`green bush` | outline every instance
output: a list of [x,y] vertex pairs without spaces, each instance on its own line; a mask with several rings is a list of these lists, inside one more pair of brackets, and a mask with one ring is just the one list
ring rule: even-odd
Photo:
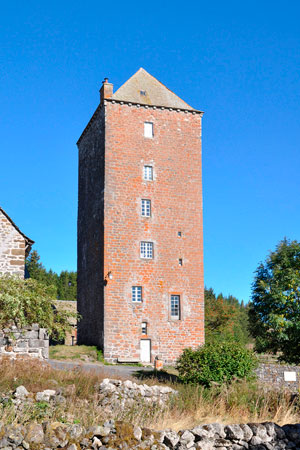
[[53,305],[53,287],[45,285],[33,279],[24,280],[16,277],[4,276],[0,276],[0,328],[8,327],[13,324],[21,328],[34,323],[38,323],[40,327],[47,329],[50,336],[55,339],[60,340],[64,338],[67,331],[71,329],[68,318],[76,316],[76,314],[64,311],[56,310]]
[[179,379],[185,383],[200,384],[209,387],[213,383],[227,383],[236,378],[240,379],[250,377],[253,371],[257,366],[257,359],[253,352],[247,349],[243,346],[237,343],[231,342],[221,342],[213,344],[206,344],[196,350],[188,348],[184,350],[177,362],[177,369],[179,373]]

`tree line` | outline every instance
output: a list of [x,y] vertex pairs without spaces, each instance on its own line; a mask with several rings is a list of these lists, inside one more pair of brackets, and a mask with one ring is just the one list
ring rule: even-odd
[[44,285],[53,287],[53,296],[58,299],[63,300],[77,300],[77,272],[69,271],[65,270],[58,274],[51,270],[47,270],[44,266],[40,260],[40,256],[36,250],[33,250],[29,255],[26,260],[26,277],[34,279],[44,284]]

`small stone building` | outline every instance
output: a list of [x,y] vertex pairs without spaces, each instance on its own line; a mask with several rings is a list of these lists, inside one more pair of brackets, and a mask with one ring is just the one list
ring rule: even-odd
[[78,311],[82,317],[78,324],[78,343],[101,346],[105,357],[108,361],[140,360],[151,364],[157,356],[168,362],[173,363],[187,346],[195,348],[204,343],[204,295],[203,272],[201,130],[202,112],[190,106],[151,75],[141,68],[114,93],[112,84],[105,79],[100,92],[100,103],[78,141],[79,157],[78,248]]
[[18,276],[24,279],[25,273],[25,259],[29,253],[34,241],[27,237],[16,225],[4,210],[0,206],[0,274],[6,274]]

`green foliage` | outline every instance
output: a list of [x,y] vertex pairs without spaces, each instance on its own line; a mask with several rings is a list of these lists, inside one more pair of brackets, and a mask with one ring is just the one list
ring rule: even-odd
[[231,342],[222,342],[224,343],[207,344],[195,350],[188,348],[184,350],[177,363],[176,367],[179,373],[179,379],[185,383],[198,384],[208,387],[215,383],[223,384],[231,381],[236,378],[249,378],[257,365],[257,360],[254,354],[243,346],[237,343]]
[[250,328],[252,334],[255,339],[255,347],[258,352],[281,352],[280,359],[292,364],[296,364],[300,363],[300,243],[296,241],[292,241],[285,239],[277,245],[275,252],[270,252],[265,262],[260,264],[256,272],[256,276],[252,288],[252,301],[249,312]]
[[19,327],[30,325],[37,322],[42,328],[46,328],[51,337],[59,340],[64,338],[67,331],[71,330],[68,319],[75,316],[72,312],[58,311],[53,307],[52,300],[56,289],[33,279],[29,279],[25,280],[14,277],[4,276],[0,276],[0,326],[2,328],[14,324]]
[[212,289],[205,289],[205,338],[207,343],[230,341],[239,342],[245,344],[249,342],[248,321],[248,307],[238,301],[239,300],[232,296],[225,297],[220,293],[217,297]]
[[52,271],[51,268],[48,272],[47,270],[40,261],[40,257],[37,251],[33,250],[27,258],[26,261],[26,267],[29,277],[41,282],[48,286],[53,286],[55,291],[55,298],[62,300],[77,300],[77,272],[62,271],[59,275]]

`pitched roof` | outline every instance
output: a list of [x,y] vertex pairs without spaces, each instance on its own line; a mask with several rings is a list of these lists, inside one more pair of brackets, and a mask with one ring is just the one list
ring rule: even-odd
[[16,230],[17,232],[23,236],[27,245],[26,246],[26,257],[29,253],[31,248],[34,243],[34,241],[29,238],[22,232],[8,215],[3,209],[0,205],[0,211],[8,220]]
[[196,110],[186,103],[159,81],[142,68],[141,68],[130,78],[112,95],[111,99],[122,101],[155,106],[159,106],[184,109],[193,111]]

